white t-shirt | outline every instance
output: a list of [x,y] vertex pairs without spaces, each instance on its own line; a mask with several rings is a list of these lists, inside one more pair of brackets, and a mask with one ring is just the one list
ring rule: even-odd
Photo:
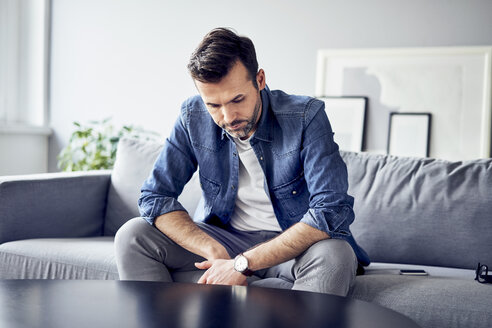
[[269,198],[265,191],[264,184],[265,176],[256,156],[250,144],[250,138],[244,141],[234,137],[239,157],[239,173],[238,192],[235,204],[235,209],[232,215],[230,222],[233,228],[244,231],[282,231],[274,213],[273,207]]

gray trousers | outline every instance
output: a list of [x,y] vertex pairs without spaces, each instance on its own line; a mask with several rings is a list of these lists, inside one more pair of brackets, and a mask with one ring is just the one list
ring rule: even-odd
[[[153,226],[149,225],[143,218],[134,218],[123,225],[116,234],[115,241],[116,261],[119,274],[121,280],[196,282],[205,271],[195,268],[194,263],[204,261],[205,259],[182,248]],[[255,272],[254,276],[248,279],[248,284],[254,286],[300,290],[326,293],[345,296],[354,282],[357,268],[357,260],[352,248],[346,241],[338,239],[326,239],[316,243],[296,258],[273,267]],[[269,231],[247,232],[237,230],[231,227],[224,229],[213,225],[202,223],[196,223],[200,228],[223,245],[232,258],[254,246],[275,237],[278,233]]]

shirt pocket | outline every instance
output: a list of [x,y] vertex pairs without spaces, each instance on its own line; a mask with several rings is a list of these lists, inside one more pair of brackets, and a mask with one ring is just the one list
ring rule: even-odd
[[200,173],[199,177],[200,179],[200,184],[204,201],[204,209],[206,216],[211,212],[218,194],[220,190],[220,184],[210,179],[205,177]]
[[273,189],[273,193],[280,203],[282,207],[285,211],[291,217],[296,217],[304,214],[308,211],[309,207],[309,199],[310,197],[303,171],[299,176],[292,180]]

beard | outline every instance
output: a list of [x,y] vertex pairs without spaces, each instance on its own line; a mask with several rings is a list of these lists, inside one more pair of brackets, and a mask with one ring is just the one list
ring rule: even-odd
[[[221,126],[227,133],[233,137],[241,139],[246,139],[251,131],[257,128],[257,123],[261,108],[261,104],[262,105],[260,96],[258,96],[254,111],[251,117],[246,120],[238,120],[234,121],[230,124],[224,124]],[[243,123],[247,123],[243,127],[237,130],[230,130],[229,127],[239,124]]]

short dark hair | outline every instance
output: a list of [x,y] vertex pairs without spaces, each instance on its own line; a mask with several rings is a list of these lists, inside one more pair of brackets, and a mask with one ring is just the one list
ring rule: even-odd
[[188,69],[193,79],[205,83],[214,83],[218,82],[227,75],[234,64],[239,60],[245,66],[254,85],[258,89],[256,75],[258,71],[258,64],[255,49],[253,43],[249,38],[238,35],[229,28],[216,28],[208,33],[201,42],[191,56],[188,66]]

